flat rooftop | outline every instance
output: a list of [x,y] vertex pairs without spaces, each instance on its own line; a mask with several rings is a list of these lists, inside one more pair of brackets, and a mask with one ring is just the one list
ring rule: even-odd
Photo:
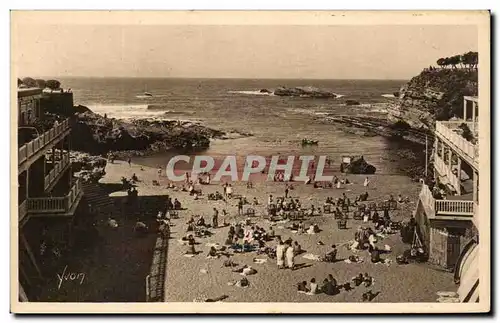
[[19,88],[17,89],[18,93],[18,97],[24,97],[31,96],[35,95],[42,94],[42,89],[33,87],[29,87],[31,88]]

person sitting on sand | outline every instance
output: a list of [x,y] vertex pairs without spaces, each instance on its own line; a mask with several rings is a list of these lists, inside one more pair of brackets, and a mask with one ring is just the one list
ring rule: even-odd
[[218,258],[218,256],[216,248],[213,246],[212,246],[209,251],[207,257],[207,258],[211,258],[214,259]]
[[311,224],[308,230],[307,229],[307,234],[315,234],[319,232],[319,228],[317,224]]
[[391,194],[388,200],[390,202],[395,202],[396,201],[393,195]]
[[215,194],[215,199],[218,200],[223,200],[224,198],[222,194],[218,191],[216,191]]
[[178,198],[175,198],[174,201],[174,209],[176,210],[180,210],[182,209],[181,202],[176,199]]
[[196,226],[206,226],[204,217],[202,216],[201,216],[196,223]]
[[241,224],[238,223],[235,227],[235,235],[239,237],[239,238],[243,238],[244,236],[244,230],[241,225]]
[[315,278],[312,278],[310,281],[310,287],[308,295],[309,294],[314,295],[319,293],[318,284],[316,282]]
[[364,274],[360,273],[359,274],[351,279],[355,286],[359,286],[363,283],[364,279],[363,275]]
[[232,245],[234,240],[234,235],[230,233],[228,233],[227,240],[226,238],[225,245]]
[[398,203],[403,203],[403,196],[400,194],[399,193],[397,199]]
[[333,295],[333,287],[330,283],[327,278],[325,278],[322,283],[321,288],[320,286],[319,291],[327,295]]
[[145,223],[141,221],[137,221],[134,227],[134,231],[140,233],[147,233],[148,231],[148,227]]
[[253,199],[253,205],[255,206],[259,204],[257,199],[255,196]]
[[139,181],[138,178],[134,172],[132,176],[131,175],[131,180],[135,182],[138,182]]
[[333,263],[337,261],[337,253],[338,251],[336,245],[332,245],[332,250],[325,254],[323,261]]
[[373,280],[374,281],[372,277],[367,274],[369,273],[365,273],[363,277],[363,282],[365,286],[365,287],[369,287],[373,284]]
[[372,263],[377,263],[381,261],[380,255],[380,251],[377,247],[373,247],[370,252],[371,260]]
[[299,255],[303,251],[300,244],[296,241],[295,241],[293,245],[293,250],[295,255]]
[[305,231],[304,223],[301,220],[297,226],[297,234],[303,234]]
[[300,293],[308,293],[309,291],[307,287],[307,283],[306,281],[302,281],[297,284],[297,291]]

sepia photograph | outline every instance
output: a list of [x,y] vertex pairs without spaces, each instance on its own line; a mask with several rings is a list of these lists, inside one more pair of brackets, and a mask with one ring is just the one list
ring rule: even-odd
[[11,312],[18,313],[385,313],[488,312],[490,307],[490,19],[489,11],[111,11],[12,11],[11,22]]

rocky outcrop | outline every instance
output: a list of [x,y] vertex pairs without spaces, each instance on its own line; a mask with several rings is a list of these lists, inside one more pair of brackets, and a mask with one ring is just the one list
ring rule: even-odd
[[271,93],[273,92],[269,90],[264,88],[265,89],[262,89],[258,92],[263,93]]
[[72,168],[76,176],[80,178],[85,182],[96,183],[106,174],[105,169],[107,161],[106,159],[100,156],[95,156],[85,153],[74,151],[70,151],[70,160],[72,163]]
[[211,139],[223,137],[226,133],[209,128],[196,123],[165,120],[139,119],[126,121],[111,118],[107,118],[89,111],[82,113],[76,113],[72,134],[73,149],[96,154],[104,154],[110,151],[136,151],[157,152],[172,149],[201,149],[208,148]]
[[375,174],[376,170],[376,167],[366,162],[366,161],[363,156],[353,156],[350,163],[342,167],[344,172],[354,174]]
[[345,102],[346,106],[353,106],[360,105],[360,102],[355,100],[346,100]]
[[284,87],[280,87],[274,90],[274,95],[279,96],[305,97],[314,98],[336,98],[337,96],[336,94],[331,92],[312,87],[298,87],[290,88]]
[[390,104],[388,108],[389,116],[389,120],[393,122],[403,122],[409,125],[412,129],[424,131],[433,131],[435,120],[447,120],[454,116],[461,116],[463,109],[463,96],[474,96],[478,94],[477,77],[477,70],[471,69],[432,69],[425,70],[411,80],[400,89],[399,93],[399,100],[395,103]]

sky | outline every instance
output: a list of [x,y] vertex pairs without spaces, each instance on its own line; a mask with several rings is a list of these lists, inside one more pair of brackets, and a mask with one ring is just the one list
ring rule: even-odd
[[408,79],[416,75],[424,68],[435,63],[438,58],[478,50],[478,28],[472,25],[412,25],[386,26],[340,25],[335,26],[253,25],[208,25],[80,25],[20,24],[12,33],[13,62],[18,68],[18,77],[73,77],[77,76],[100,77],[166,77],[243,78],[352,79]]

